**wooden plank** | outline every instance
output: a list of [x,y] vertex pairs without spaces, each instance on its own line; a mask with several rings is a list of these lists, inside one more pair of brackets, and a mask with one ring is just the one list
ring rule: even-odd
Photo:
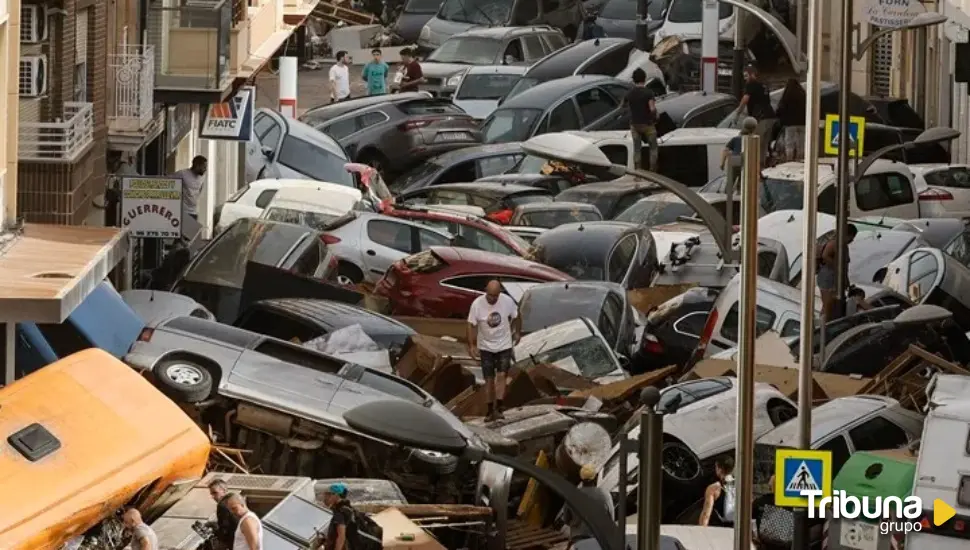
[[595,397],[605,402],[628,399],[635,392],[659,383],[675,372],[679,367],[671,366],[612,383],[598,386],[585,390],[575,391],[569,394],[570,397]]

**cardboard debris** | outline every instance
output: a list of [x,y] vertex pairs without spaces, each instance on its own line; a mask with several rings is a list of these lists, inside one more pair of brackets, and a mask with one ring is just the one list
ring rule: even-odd
[[[824,401],[858,394],[871,380],[865,378],[818,372],[813,372],[812,402],[816,404]],[[755,382],[770,384],[791,399],[797,399],[798,389],[798,369],[771,365],[755,364]],[[680,380],[683,381],[724,376],[736,376],[736,363],[730,360],[718,359],[705,359],[700,362]]]
[[[798,368],[798,364],[788,345],[780,336],[776,331],[768,331],[757,338],[755,342],[755,364],[771,365],[792,368]],[[737,351],[729,359],[733,361],[737,359]]]
[[911,345],[908,350],[899,356],[868,383],[864,388],[860,389],[860,393],[874,395],[881,395],[894,398],[904,406],[916,411],[922,411],[927,402],[926,387],[930,378],[925,376],[925,367],[931,367],[947,374],[970,376],[970,371],[930,353],[916,345]]
[[[503,402],[507,408],[518,407],[542,397],[556,394],[557,390],[552,383],[541,377],[531,377],[525,372],[517,368],[512,368],[508,374],[506,392]],[[464,391],[446,406],[459,418],[485,416],[487,412],[486,388],[482,385],[470,392]]]
[[398,375],[413,382],[418,384],[439,367],[454,361],[470,365],[478,363],[469,356],[466,345],[422,334],[418,334],[411,337],[401,358],[398,362],[395,369]]
[[571,392],[568,397],[586,399],[592,397],[599,399],[605,408],[608,404],[633,398],[638,398],[639,391],[647,387],[659,384],[676,371],[678,367],[672,366],[607,384],[601,385],[585,390]]
[[387,549],[445,550],[447,549],[423,529],[412,521],[399,510],[395,508],[389,508],[371,517],[383,530],[382,548]]
[[643,314],[647,314],[654,308],[673,298],[682,294],[688,290],[697,286],[697,283],[684,283],[686,284],[668,285],[662,285],[628,291],[628,297],[632,306]]
[[599,385],[581,376],[569,372],[552,364],[542,363],[530,367],[527,371],[532,378],[542,377],[552,383],[559,390],[563,392],[577,390],[586,390]]
[[407,325],[413,329],[419,334],[427,336],[438,337],[449,337],[461,342],[467,342],[467,329],[468,325],[466,321],[458,319],[452,319],[421,317],[400,316],[393,316],[393,318]]

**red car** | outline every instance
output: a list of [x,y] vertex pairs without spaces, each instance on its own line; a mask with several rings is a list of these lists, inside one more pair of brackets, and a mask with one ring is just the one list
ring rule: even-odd
[[487,283],[493,279],[513,283],[536,283],[556,281],[569,281],[573,278],[553,268],[521,258],[473,249],[449,247],[433,247],[428,250],[408,257],[394,263],[377,284],[373,293],[389,300],[394,315],[466,319],[473,300],[484,293]]
[[528,254],[531,247],[527,242],[496,224],[475,216],[446,212],[428,207],[394,207],[383,210],[386,215],[426,225],[446,231],[460,238],[462,247],[524,257]]

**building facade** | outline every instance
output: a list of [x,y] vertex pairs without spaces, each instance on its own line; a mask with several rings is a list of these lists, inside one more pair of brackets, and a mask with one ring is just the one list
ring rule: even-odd
[[19,91],[14,84],[18,81],[19,68],[17,62],[20,50],[19,42],[20,28],[19,11],[20,0],[0,0],[0,90],[4,91],[0,104],[0,128],[4,129],[4,144],[0,145],[0,230],[6,227],[8,222],[13,222],[16,218],[17,198],[16,194],[17,182],[18,124]]

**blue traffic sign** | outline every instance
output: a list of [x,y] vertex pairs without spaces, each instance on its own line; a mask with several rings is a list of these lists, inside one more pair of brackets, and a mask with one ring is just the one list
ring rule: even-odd
[[[865,131],[865,118],[856,116],[849,117],[848,136],[849,156],[856,156],[861,157],[863,151],[863,147]],[[826,154],[837,155],[842,135],[839,117],[837,114],[827,114],[825,121],[825,132],[824,149]]]
[[775,502],[777,506],[807,507],[807,497],[803,496],[802,491],[821,491],[821,496],[829,496],[831,492],[831,453],[827,451],[808,451],[789,449],[776,449]]

